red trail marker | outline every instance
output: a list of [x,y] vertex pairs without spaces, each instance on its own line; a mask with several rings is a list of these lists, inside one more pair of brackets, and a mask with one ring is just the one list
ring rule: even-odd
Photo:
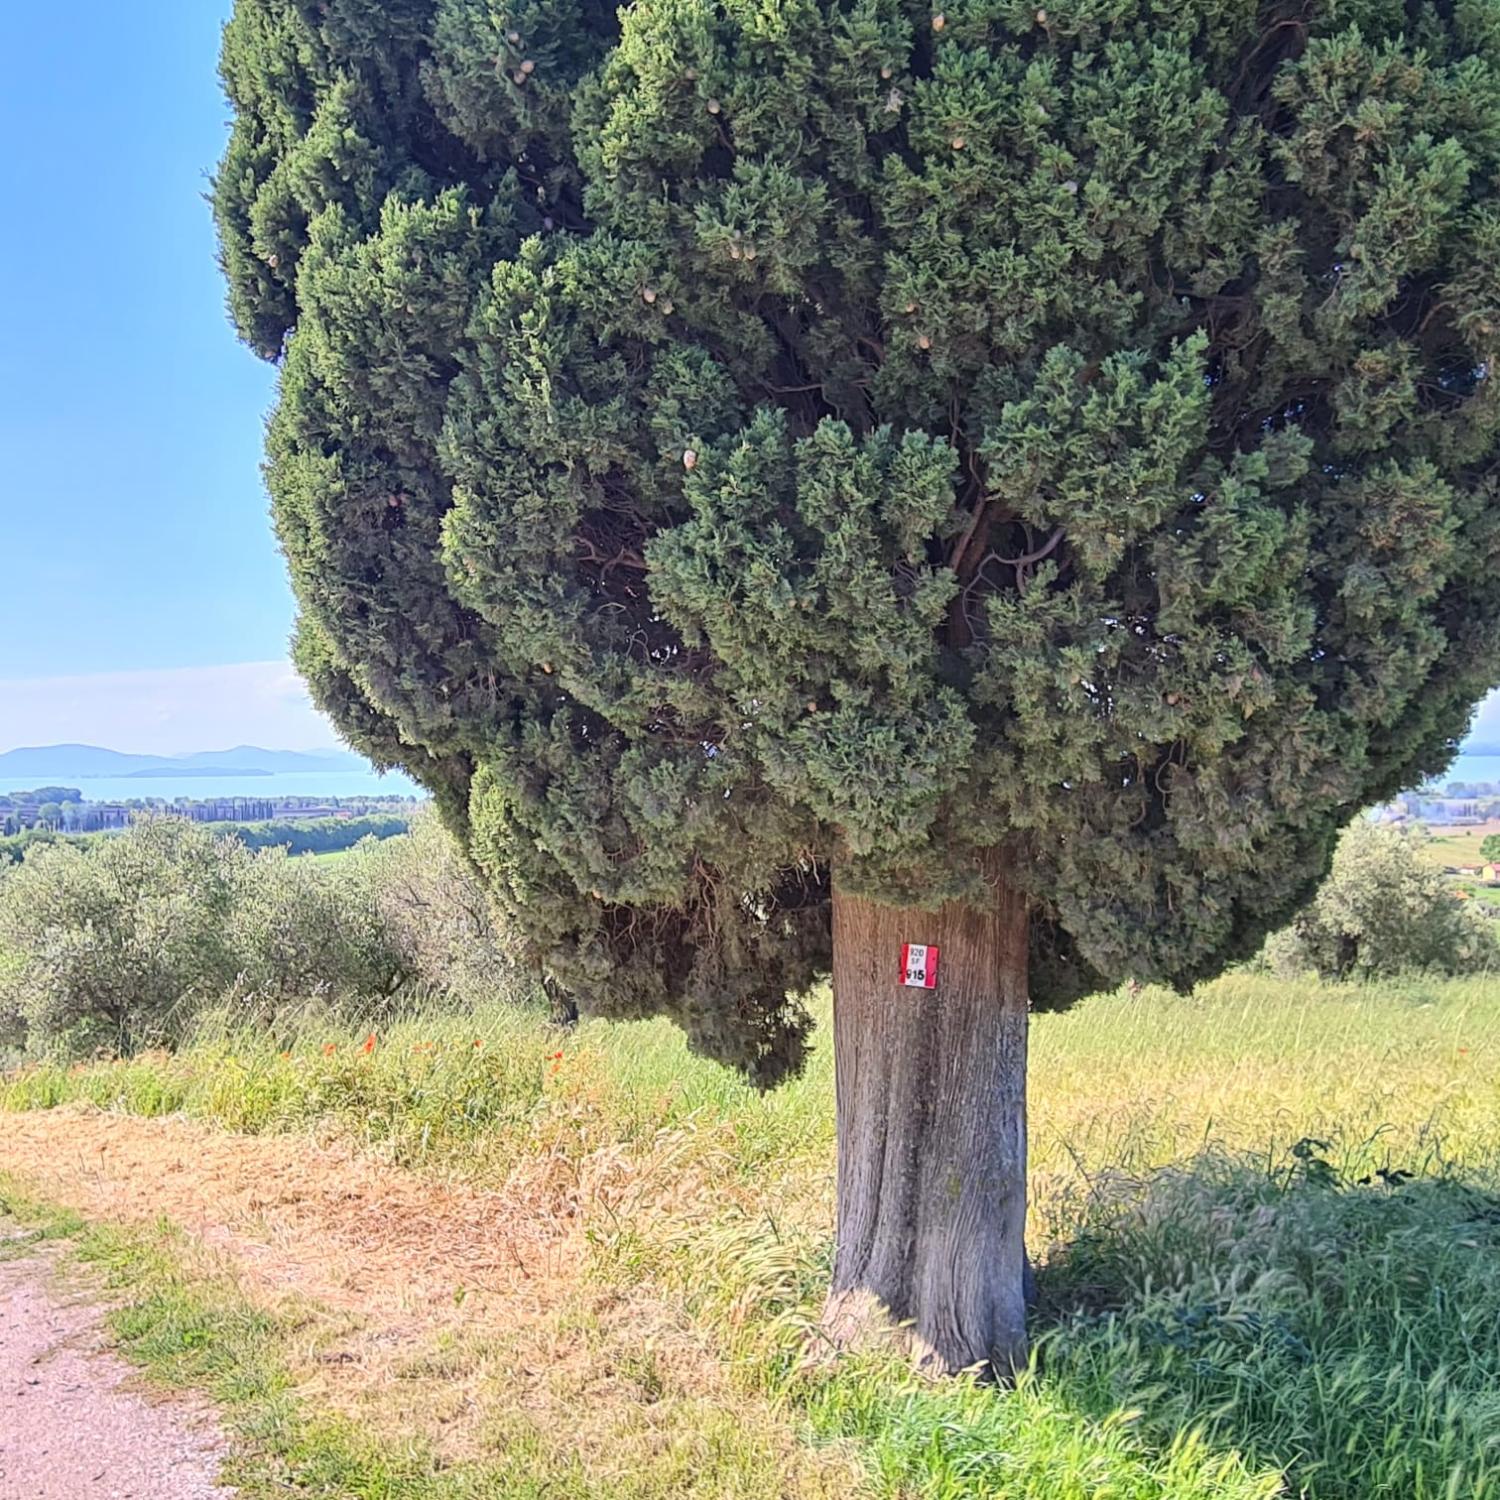
[[936,946],[921,944],[904,944],[901,951],[900,981],[903,986],[935,989],[937,984],[939,950]]

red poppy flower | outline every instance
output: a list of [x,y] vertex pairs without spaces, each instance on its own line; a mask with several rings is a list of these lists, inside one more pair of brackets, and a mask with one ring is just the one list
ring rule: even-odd
[[484,1045],[482,1039],[475,1039],[473,1046],[475,1050],[482,1049],[483,1045]]
[[332,1043],[327,1043],[323,1049],[324,1056],[330,1056],[334,1055],[337,1049],[336,1044]]
[[374,1052],[376,1045],[376,1034],[372,1032],[367,1037],[361,1048],[362,1053],[367,1055]]

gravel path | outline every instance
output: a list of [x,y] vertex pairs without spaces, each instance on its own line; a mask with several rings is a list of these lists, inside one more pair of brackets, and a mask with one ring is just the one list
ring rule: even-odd
[[[224,1445],[207,1414],[186,1404],[151,1401],[130,1385],[130,1367],[104,1350],[100,1311],[65,1294],[55,1281],[52,1259],[41,1248],[0,1260],[0,1500],[230,1500],[231,1492],[214,1483]],[[0,1221],[0,1251],[11,1235]]]

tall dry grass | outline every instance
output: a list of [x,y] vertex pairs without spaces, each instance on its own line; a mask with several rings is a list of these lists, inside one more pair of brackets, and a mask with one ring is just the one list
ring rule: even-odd
[[876,1360],[808,1360],[830,1248],[833,1139],[830,1049],[819,1044],[803,1078],[765,1097],[689,1054],[670,1026],[585,1024],[569,1034],[499,1005],[466,1018],[414,1013],[375,1035],[310,1019],[273,1033],[210,1023],[183,1052],[71,1069],[36,1067],[0,1084],[0,1108],[39,1109],[74,1100],[146,1114],[184,1113],[244,1132],[304,1130],[350,1138],[416,1169],[488,1181],[539,1171],[568,1177],[585,1205],[595,1284],[656,1292],[709,1334],[738,1387],[779,1404],[812,1441],[851,1444],[870,1494],[933,1497],[1250,1497],[1282,1492],[1338,1500],[1383,1496],[1435,1500],[1500,1494],[1500,992],[1483,979],[1340,988],[1236,974],[1184,998],[1157,991],[1096,997],[1064,1015],[1036,1018],[1031,1079],[1031,1245],[1042,1266],[1036,1369],[1015,1393],[921,1382]]

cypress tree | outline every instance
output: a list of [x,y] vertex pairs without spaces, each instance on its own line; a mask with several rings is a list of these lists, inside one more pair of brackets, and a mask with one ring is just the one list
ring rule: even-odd
[[[266,473],[300,612],[297,662],[351,744],[425,782],[535,959],[588,1013],[673,1016],[697,1048],[770,1085],[801,1062],[809,1024],[798,994],[833,971],[840,1219],[830,1327],[849,1333],[879,1308],[913,1324],[922,1354],[941,1368],[1021,1356],[1027,1010],[1130,977],[1186,985],[1247,954],[1310,893],[1353,811],[1443,767],[1500,665],[1495,349],[1500,332],[1500,2],[1461,0],[937,0],[636,0],[618,12],[600,0],[237,0],[221,62],[235,123],[214,191],[231,312],[244,339],[281,370]],[[903,944],[938,949],[936,989],[901,984]]]

